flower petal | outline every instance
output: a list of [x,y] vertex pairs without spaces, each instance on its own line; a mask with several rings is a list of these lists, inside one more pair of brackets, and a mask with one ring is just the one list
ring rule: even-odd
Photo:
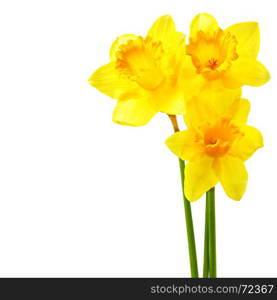
[[239,56],[249,57],[254,58],[256,58],[258,54],[260,43],[260,36],[259,27],[258,23],[254,22],[246,22],[242,23],[238,23],[231,26],[224,30],[225,31],[231,32],[231,34],[235,35],[236,38],[238,43],[237,46],[237,52]]
[[148,36],[155,40],[163,41],[169,37],[170,37],[171,33],[176,31],[175,23],[170,15],[166,15],[159,17],[153,24],[149,30],[147,36]]
[[209,82],[203,90],[199,92],[199,97],[193,97],[186,101],[186,110],[185,121],[188,127],[198,127],[202,122],[206,123],[208,119],[211,122],[216,121],[222,117],[228,117],[233,112],[238,105],[239,100],[240,102],[241,89],[227,89],[222,86],[223,83],[214,85],[217,82]]
[[116,99],[137,98],[140,93],[142,89],[135,83],[131,81],[120,76],[115,67],[115,62],[110,63],[105,65],[101,67],[92,74],[88,81],[93,86],[103,93],[111,97]]
[[132,99],[130,100],[119,100],[113,112],[113,121],[117,123],[122,125],[135,126],[141,126],[147,124],[151,119],[157,112],[151,105],[147,99]]
[[185,180],[184,184],[185,188],[185,195],[189,201],[193,201],[197,200],[206,192],[211,188],[215,186],[218,181],[218,179],[213,169],[213,165],[214,159],[208,156],[203,156],[202,159],[195,161],[191,161],[186,165],[185,170]]
[[159,63],[160,63],[161,70],[164,76],[164,80],[157,89],[151,91],[150,98],[151,103],[160,111],[169,114],[182,114],[185,110],[185,103],[183,89],[182,87],[184,80],[181,73],[187,65],[188,59],[191,59],[185,55],[186,49],[185,37],[183,33],[177,32],[174,22],[170,15],[165,15],[156,20],[148,32],[146,39],[161,45],[163,52]]
[[173,85],[169,84],[167,79],[159,88],[158,88],[150,93],[150,101],[154,107],[156,107],[158,111],[173,115],[178,114],[182,114],[185,112],[185,108],[186,104],[184,98],[184,94],[181,88],[180,87],[178,82],[177,82]]
[[120,36],[113,42],[113,43],[110,49],[110,57],[111,61],[112,61],[116,60],[117,56],[117,53],[122,45],[127,43],[127,42],[131,40],[135,40],[139,37],[137,35],[131,34],[124,34]]
[[[216,117],[224,115],[229,112],[230,108],[240,99],[241,95],[241,88],[235,89],[226,89],[223,85],[221,80],[214,80],[209,82],[208,82],[206,86],[199,95],[199,99],[203,102],[202,105],[207,107],[207,110],[212,110],[207,113],[215,115]],[[210,117],[207,115],[209,119]]]
[[206,108],[203,104],[203,102],[201,98],[193,97],[186,103],[186,113],[184,116],[184,120],[188,128],[196,128],[204,122],[205,122],[207,113]]
[[[193,97],[189,100],[186,101],[186,112],[184,116],[184,120],[188,128],[193,128],[197,129],[207,125],[207,123],[212,123],[218,121],[218,119],[228,112],[222,109],[227,105],[225,104],[216,106],[216,102],[211,95],[213,92],[208,90],[203,93],[200,93],[199,97]],[[224,97],[220,98],[219,94],[216,98],[223,100],[226,98]],[[226,99],[227,103],[233,103],[229,101],[231,98]],[[229,94],[229,90],[225,89],[228,94]],[[210,93],[211,98],[207,97]],[[217,101],[218,103],[221,101]]]
[[206,13],[201,13],[197,15],[196,15],[192,21],[191,23],[190,30],[190,39],[194,40],[197,36],[197,33],[200,31],[207,33],[211,33],[212,34],[219,29],[218,23],[214,17]]
[[198,97],[201,91],[205,88],[207,84],[207,80],[202,76],[197,73],[195,67],[191,61],[191,57],[186,55],[187,56],[183,56],[183,67],[182,71],[179,76],[180,77],[182,78],[182,89],[184,93],[184,97],[186,101],[188,101],[193,97]]
[[250,111],[250,102],[246,99],[241,99],[240,101],[239,99],[239,104],[237,109],[232,119],[232,122],[236,124],[246,124],[248,117],[248,115]]
[[187,130],[183,131],[177,132],[176,133],[167,138],[165,142],[169,149],[177,156],[183,160],[192,160],[200,151],[200,149],[197,144],[194,143],[195,137],[194,132],[191,130]]
[[184,114],[185,112],[185,102],[183,96],[184,95],[176,95],[175,97],[170,95],[169,94],[166,100],[166,97],[160,98],[160,101],[158,105],[157,106],[159,109],[159,111],[168,114],[175,115],[180,114]]
[[183,33],[179,32],[176,31],[176,27],[174,22],[171,16],[169,15],[164,15],[157,19],[154,23],[150,29],[147,34],[147,38],[151,38],[154,42],[161,42],[164,51],[172,50],[177,48],[176,47],[182,42],[183,42],[185,48],[185,37]]
[[230,154],[234,156],[238,157],[244,161],[250,158],[255,151],[260,148],[263,147],[263,137],[260,131],[257,129],[251,126],[244,126],[243,132],[243,136],[239,139],[235,141],[230,150]]
[[247,184],[248,176],[245,166],[241,159],[227,155],[216,160],[215,169],[222,186],[227,196],[235,200],[240,200],[245,192]]
[[223,79],[223,83],[226,87],[231,88],[235,88],[240,87],[244,84],[254,86],[260,86],[266,83],[270,79],[270,75],[266,68],[259,62],[253,59],[249,58],[240,58],[235,62],[234,62],[230,69],[226,74]]

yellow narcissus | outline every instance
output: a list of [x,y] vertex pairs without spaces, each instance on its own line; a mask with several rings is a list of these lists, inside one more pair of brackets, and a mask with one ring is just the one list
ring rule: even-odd
[[185,194],[189,201],[193,201],[197,200],[206,192],[220,182],[228,196],[235,200],[240,200],[244,193],[247,185],[248,175],[244,163],[257,149],[263,146],[263,139],[261,134],[258,130],[251,126],[246,125],[246,123],[250,107],[248,100],[243,99],[233,102],[229,109],[219,109],[216,111],[213,107],[209,110],[209,104],[203,105],[203,102],[194,99],[189,106],[185,120],[188,129],[174,134],[167,139],[166,143],[170,150],[180,158],[188,161],[185,170]]
[[184,34],[176,31],[175,25],[171,17],[167,15],[159,18],[153,25],[145,38],[132,34],[125,34],[116,39],[111,48],[110,53],[110,63],[99,68],[89,79],[90,84],[109,96],[118,100],[117,104],[113,113],[113,121],[123,125],[140,126],[146,124],[158,112],[164,112],[168,114],[182,114],[185,110],[184,92],[182,87],[185,78],[181,75],[187,58],[185,55],[186,47]]
[[209,14],[203,13],[198,15],[192,20],[189,41],[187,48],[187,53],[191,58],[191,63],[197,75],[199,81],[205,84],[215,81],[219,81],[225,88],[239,88],[244,85],[259,86],[265,83],[269,80],[270,76],[268,71],[261,63],[256,60],[258,54],[260,43],[260,39],[258,23],[254,22],[248,22],[235,24],[223,30],[219,26],[215,18]]

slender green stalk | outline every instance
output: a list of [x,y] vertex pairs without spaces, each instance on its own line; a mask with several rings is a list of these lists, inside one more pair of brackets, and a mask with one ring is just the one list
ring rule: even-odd
[[208,193],[206,193],[206,199],[205,218],[205,226],[204,245],[204,254],[203,273],[203,278],[208,278],[209,276],[209,212],[208,207],[209,209],[208,200]]
[[191,277],[194,278],[198,278],[198,271],[197,258],[195,240],[194,233],[194,229],[190,203],[185,196],[184,191],[184,174],[185,164],[183,160],[179,159],[180,171],[182,184],[182,188],[184,204],[185,215],[187,232],[188,246],[189,250],[189,254],[191,273]]
[[209,265],[210,277],[212,278],[216,278],[217,274],[216,257],[216,230],[215,209],[215,188],[211,188],[207,193],[207,199],[208,205],[207,203],[208,209],[208,221],[209,227],[208,225],[209,235]]
[[[185,216],[187,232],[188,246],[189,250],[189,254],[191,273],[191,277],[194,278],[198,278],[198,271],[197,258],[195,240],[194,233],[194,229],[190,203],[185,196],[184,191],[184,181],[185,177],[184,172],[185,168],[185,164],[183,160],[179,159],[180,173],[181,177],[182,191],[184,203]],[[178,122],[176,116],[177,115],[168,115],[169,118],[172,124],[174,131],[175,132],[181,131],[179,129]]]

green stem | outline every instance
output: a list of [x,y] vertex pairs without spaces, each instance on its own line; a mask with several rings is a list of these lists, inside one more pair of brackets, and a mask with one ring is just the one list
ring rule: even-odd
[[195,241],[194,232],[193,222],[192,218],[191,207],[190,203],[185,196],[184,191],[184,174],[185,164],[183,160],[179,159],[180,170],[182,185],[183,197],[184,203],[185,217],[186,221],[187,235],[189,252],[191,275],[192,278],[198,278],[198,271],[197,258]]
[[209,276],[209,212],[208,207],[209,209],[208,197],[208,193],[206,193],[206,200],[205,219],[205,226],[204,245],[204,254],[203,273],[203,278],[208,278]]
[[209,263],[210,277],[212,278],[216,278],[217,274],[216,257],[216,231],[215,210],[215,188],[211,188],[207,193],[208,209],[208,221],[209,227],[208,225],[209,231]]
[[[192,216],[190,203],[185,196],[184,191],[184,181],[185,177],[184,173],[185,169],[185,164],[183,160],[179,159],[180,172],[181,176],[182,191],[184,203],[185,217],[186,221],[187,235],[189,252],[191,275],[192,278],[198,278],[198,271],[197,258],[195,242],[194,231]],[[169,118],[172,124],[175,133],[180,131],[177,120],[176,115],[168,115]]]

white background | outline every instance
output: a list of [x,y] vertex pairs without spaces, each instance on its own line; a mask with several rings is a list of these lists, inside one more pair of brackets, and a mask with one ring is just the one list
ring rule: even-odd
[[[275,1],[196,1],[102,0],[2,1],[0,5],[0,144],[0,276],[137,276],[180,277],[189,276],[189,272],[184,215],[177,160],[164,145],[164,140],[172,131],[168,119],[162,114],[157,115],[147,126],[137,128],[125,127],[112,123],[111,116],[115,101],[88,85],[87,79],[94,70],[108,61],[109,47],[116,37],[124,33],[145,34],[155,19],[164,14],[172,14],[179,30],[188,33],[190,20],[199,12],[207,12],[213,14],[224,28],[234,23],[246,21],[258,21],[261,29],[261,48],[259,58],[271,72],[272,80],[260,88],[244,88],[244,97],[251,99],[252,107],[249,123],[260,129],[264,133],[265,147],[257,152],[247,163],[249,174],[249,185],[244,197],[239,203],[227,198],[219,186],[216,193],[217,225],[218,275],[222,277],[264,277],[277,275],[277,244],[276,240],[277,218],[276,179],[277,155],[277,92],[276,88],[277,48],[277,23]],[[192,205],[194,218],[200,269],[202,269],[204,216],[204,198]]]

